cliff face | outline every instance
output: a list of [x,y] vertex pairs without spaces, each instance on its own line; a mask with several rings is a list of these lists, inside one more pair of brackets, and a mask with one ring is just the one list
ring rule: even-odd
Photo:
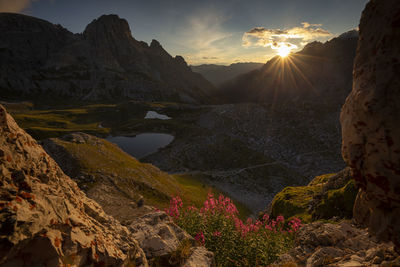
[[343,138],[342,149],[343,158],[351,168],[352,174],[360,189],[354,208],[354,215],[356,220],[369,226],[369,230],[384,239],[391,239],[400,247],[400,129],[399,125],[400,113],[400,45],[400,2],[395,0],[383,1],[371,0],[362,14],[360,25],[360,36],[354,68],[353,90],[348,97],[341,113],[342,134]]
[[55,25],[43,20],[18,14],[0,13],[0,90],[3,98],[32,98],[47,97],[52,99],[57,98],[67,98],[83,100],[108,100],[129,98],[137,100],[170,100],[188,102],[206,102],[208,94],[213,90],[213,86],[199,74],[192,72],[182,57],[178,56],[174,57],[170,56],[157,41],[153,40],[150,46],[133,38],[127,21],[115,15],[104,15],[90,23],[82,34],[73,34],[59,25]]

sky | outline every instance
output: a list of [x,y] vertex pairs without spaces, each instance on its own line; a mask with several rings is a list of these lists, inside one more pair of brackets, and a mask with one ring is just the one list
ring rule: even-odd
[[128,21],[133,37],[138,40],[150,43],[152,39],[158,40],[161,44],[172,56],[181,55],[190,65],[207,64],[222,64],[226,65],[238,62],[257,62],[264,63],[277,54],[279,49],[283,47],[292,51],[298,51],[308,43],[314,41],[326,41],[339,35],[344,32],[357,28],[361,14],[368,0],[0,0],[0,12],[16,12],[44,19],[63,26],[74,33],[81,33],[92,20],[104,14],[116,14]]

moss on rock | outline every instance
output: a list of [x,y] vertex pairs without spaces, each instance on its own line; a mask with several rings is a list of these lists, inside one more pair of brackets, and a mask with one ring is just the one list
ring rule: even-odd
[[324,196],[322,200],[319,205],[317,205],[314,211],[313,216],[314,219],[327,219],[331,218],[335,216],[342,218],[351,218],[353,214],[353,207],[354,203],[358,190],[355,186],[354,180],[349,180],[346,185],[338,189],[332,190],[327,192]]
[[354,182],[351,178],[347,169],[335,174],[328,174],[315,177],[307,186],[289,187],[285,188],[275,196],[271,204],[270,214],[275,217],[282,214],[285,218],[296,217],[300,218],[305,223],[321,219],[330,219],[334,217],[343,218],[351,218],[354,203],[357,192]]
[[289,218],[294,216],[298,217],[302,219],[302,221],[309,222],[312,220],[312,215],[308,211],[312,201],[315,195],[322,191],[322,183],[330,176],[328,175],[316,176],[311,183],[306,186],[288,187],[285,188],[275,196],[272,202],[271,211],[271,215],[275,217],[282,214],[285,218]]

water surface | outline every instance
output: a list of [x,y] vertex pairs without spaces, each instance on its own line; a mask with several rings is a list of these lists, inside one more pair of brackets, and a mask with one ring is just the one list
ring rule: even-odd
[[141,158],[150,154],[155,153],[159,149],[166,146],[172,142],[175,137],[169,134],[157,133],[142,133],[144,134],[139,134],[133,137],[121,136],[110,136],[105,139],[116,144],[124,151],[136,158]]
[[145,119],[155,119],[168,120],[172,118],[166,115],[161,114],[154,111],[148,111],[145,117]]

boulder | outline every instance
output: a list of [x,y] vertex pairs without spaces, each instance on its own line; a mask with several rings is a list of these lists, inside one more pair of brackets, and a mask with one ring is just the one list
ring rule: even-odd
[[297,266],[318,267],[322,266],[349,267],[376,266],[383,263],[385,261],[387,265],[380,265],[379,266],[396,266],[400,259],[400,255],[396,251],[392,242],[379,242],[369,235],[367,229],[360,229],[356,227],[348,222],[343,221],[338,224],[316,222],[304,225],[299,231],[295,239],[295,246],[288,253],[281,255],[279,260],[272,266]]
[[139,243],[150,263],[157,266],[174,266],[178,265],[188,267],[202,267],[213,266],[214,262],[214,258],[213,253],[209,251],[203,246],[198,246],[193,238],[173,222],[171,218],[163,211],[158,211],[147,214],[136,219],[132,223],[128,228]]
[[342,154],[345,161],[351,169],[351,173],[360,191],[357,197],[354,208],[354,218],[358,223],[368,226],[371,233],[384,240],[392,240],[400,247],[400,129],[399,125],[400,115],[400,23],[400,2],[396,0],[389,0],[385,1],[371,0],[363,11],[359,27],[360,35],[353,73],[353,88],[344,105],[341,112],[342,136]]
[[182,241],[186,239],[194,241],[193,238],[173,222],[171,218],[163,211],[150,213],[140,217],[133,221],[129,228],[135,238],[139,243],[148,258],[161,257],[169,254],[176,250]]

